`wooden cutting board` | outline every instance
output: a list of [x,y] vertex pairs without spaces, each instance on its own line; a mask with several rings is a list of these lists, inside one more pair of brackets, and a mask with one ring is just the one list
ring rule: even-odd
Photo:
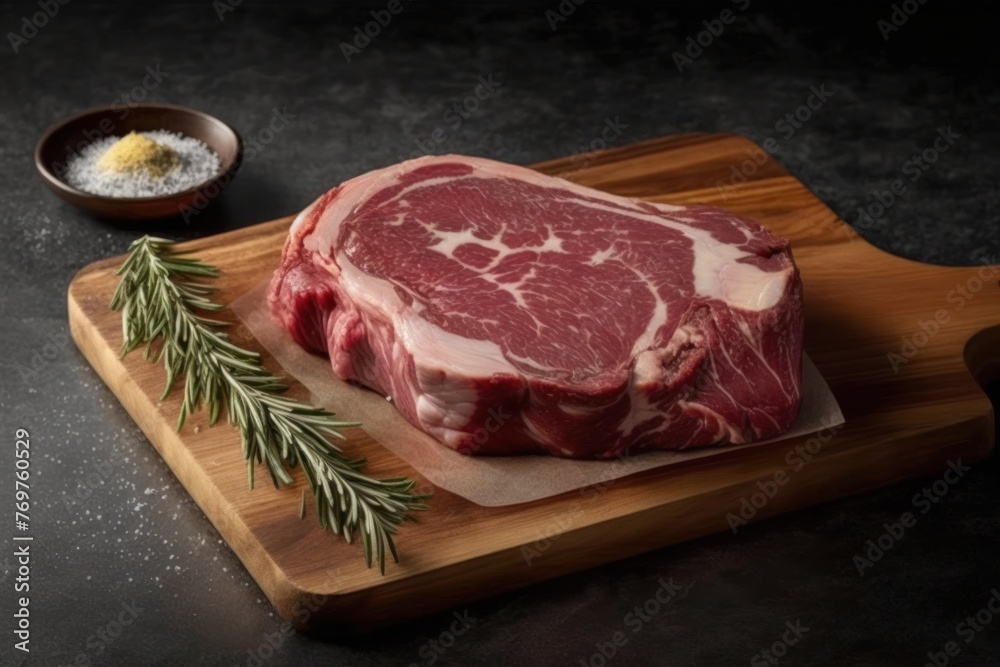
[[[87,266],[74,280],[69,291],[69,315],[74,341],[239,557],[282,616],[301,629],[335,626],[369,628],[455,606],[531,583],[729,528],[745,499],[761,502],[758,485],[783,471],[785,483],[754,515],[753,520],[944,469],[950,460],[972,461],[986,456],[994,444],[992,407],[977,383],[1000,378],[1000,266],[937,268],[892,256],[866,243],[804,186],[747,139],[734,135],[698,134],[663,138],[576,159],[566,158],[536,165],[536,169],[613,193],[674,204],[713,203],[756,219],[791,241],[805,286],[806,350],[829,383],[845,414],[846,426],[824,441],[796,438],[634,476],[585,494],[574,492],[524,505],[483,508],[445,491],[437,491],[419,524],[404,526],[397,539],[402,563],[388,565],[385,577],[365,567],[359,545],[350,545],[320,530],[313,516],[297,519],[302,482],[299,472],[295,488],[276,490],[264,482],[250,493],[237,432],[224,424],[209,429],[204,413],[195,414],[180,433],[174,431],[179,405],[179,392],[160,403],[164,372],[135,353],[119,361],[120,317],[107,309],[121,256]],[[183,244],[182,248],[221,268],[219,301],[228,303],[265,279],[276,266],[291,217]],[[368,459],[374,475],[415,477],[427,491],[428,482],[359,429],[352,429],[345,450]],[[785,457],[798,446],[818,450],[806,466]]]

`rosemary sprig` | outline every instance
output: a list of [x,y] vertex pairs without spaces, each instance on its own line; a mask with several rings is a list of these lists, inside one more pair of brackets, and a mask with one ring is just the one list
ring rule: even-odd
[[111,309],[121,311],[123,331],[122,357],[144,344],[146,359],[163,362],[167,376],[163,398],[169,395],[180,375],[184,375],[184,393],[177,429],[202,403],[208,408],[210,424],[215,424],[224,405],[230,422],[240,429],[250,488],[254,487],[255,464],[264,462],[276,487],[293,481],[288,469],[301,465],[314,496],[319,524],[351,542],[355,532],[360,532],[368,568],[375,559],[384,575],[386,548],[398,563],[393,537],[399,524],[412,518],[409,512],[425,510],[428,496],[412,493],[414,481],[404,478],[377,480],[361,472],[365,459],[350,459],[327,438],[344,438],[338,429],[359,424],[335,420],[333,413],[278,395],[287,388],[263,366],[257,353],[234,346],[220,329],[228,324],[201,314],[224,309],[209,298],[217,290],[196,280],[216,277],[219,270],[196,259],[177,255],[169,240],[145,236],[132,243],[128,257],[116,273],[121,278],[110,304]]

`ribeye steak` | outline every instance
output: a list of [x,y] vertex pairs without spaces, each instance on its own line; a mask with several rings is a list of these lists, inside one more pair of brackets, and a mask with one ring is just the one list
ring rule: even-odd
[[300,214],[294,222],[268,293],[272,314],[303,348],[329,355],[334,374],[385,394],[411,423],[449,447],[468,454],[545,454],[577,458],[605,458],[646,449],[677,449],[751,441],[775,436],[790,426],[799,410],[803,319],[800,278],[787,242],[751,221],[717,207],[668,205],[619,197],[500,162],[454,155],[415,159],[359,176],[329,191]]

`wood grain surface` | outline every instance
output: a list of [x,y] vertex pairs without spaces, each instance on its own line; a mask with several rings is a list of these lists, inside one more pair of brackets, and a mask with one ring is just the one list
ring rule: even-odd
[[[791,241],[805,288],[806,350],[828,381],[845,414],[847,425],[822,439],[796,438],[622,479],[601,487],[516,506],[485,508],[438,490],[418,524],[404,526],[397,539],[402,562],[388,565],[385,577],[365,567],[360,548],[321,531],[313,516],[298,520],[302,474],[293,488],[278,490],[263,482],[250,493],[238,433],[224,424],[209,429],[203,412],[192,416],[181,433],[174,430],[180,401],[178,393],[160,402],[165,372],[136,353],[119,361],[120,317],[107,309],[121,256],[82,269],[69,288],[69,315],[73,339],[284,617],[300,629],[360,630],[392,623],[702,535],[731,529],[726,515],[739,515],[741,502],[759,490],[757,484],[783,470],[788,482],[754,514],[754,520],[943,469],[953,460],[971,461],[985,457],[994,444],[992,407],[978,384],[1000,378],[1000,266],[935,267],[895,257],[870,245],[751,141],[735,135],[698,134],[668,137],[603,152],[586,160],[564,158],[534,166],[539,170],[612,193],[674,204],[712,203],[753,218]],[[182,248],[221,268],[219,299],[228,303],[265,279],[277,265],[291,217],[183,244]],[[415,471],[360,430],[352,428],[346,450],[369,459],[371,474],[415,476],[423,489],[434,490]],[[818,450],[806,466],[791,465],[786,458],[798,445]],[[260,348],[238,332],[237,342]],[[273,359],[265,354],[267,366],[278,371]]]

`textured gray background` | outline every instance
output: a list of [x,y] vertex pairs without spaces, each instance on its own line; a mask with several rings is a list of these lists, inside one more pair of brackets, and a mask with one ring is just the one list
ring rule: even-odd
[[[282,625],[255,584],[114,398],[67,340],[65,290],[75,271],[95,260],[121,253],[144,228],[98,222],[50,197],[32,169],[32,146],[47,124],[87,106],[110,103],[141,82],[148,64],[169,73],[147,99],[187,104],[217,114],[249,137],[265,126],[276,106],[298,116],[248,166],[220,202],[190,225],[155,224],[153,231],[188,238],[293,213],[339,180],[398,160],[442,125],[449,139],[437,149],[527,163],[573,153],[597,136],[608,116],[628,124],[618,144],[679,132],[728,130],[781,141],[777,158],[847,221],[898,177],[910,155],[931,145],[938,127],[951,125],[961,138],[863,235],[889,252],[933,263],[960,264],[1000,252],[997,177],[1000,144],[995,71],[970,46],[990,42],[985,19],[972,13],[943,16],[929,3],[885,42],[875,22],[890,13],[889,2],[861,13],[829,5],[816,20],[753,5],[682,74],[670,56],[725,4],[630,12],[586,2],[552,32],[543,12],[559,2],[532,8],[428,11],[411,4],[348,65],[338,47],[380,2],[328,11],[278,10],[247,0],[220,19],[210,2],[156,9],[68,4],[15,55],[5,40],[0,82],[0,308],[2,315],[3,462],[0,466],[0,500],[12,501],[13,429],[29,428],[33,444],[34,550],[31,611],[34,631],[30,664],[243,665]],[[983,607],[999,580],[996,464],[977,464],[863,579],[852,565],[853,556],[912,504],[910,498],[932,479],[911,482],[585,572],[467,607],[476,624],[435,660],[440,665],[501,664],[578,665],[621,628],[630,639],[610,665],[747,664],[797,619],[810,629],[780,664],[878,665],[919,664],[956,634],[956,623]],[[294,635],[262,665],[429,664],[428,642],[449,628],[451,615],[441,614],[368,637],[326,641]],[[653,595],[662,576],[690,587],[634,635],[624,623],[627,612]],[[24,656],[11,649],[11,548],[0,548],[0,663],[22,664]],[[503,85],[454,132],[441,117],[450,105],[472,93],[478,76],[493,74]],[[774,125],[823,83],[834,96],[787,140]],[[985,627],[951,664],[978,665],[1000,662],[1000,627]],[[118,615],[124,602],[142,610],[120,636],[100,647],[95,633]],[[0,30],[16,30],[34,2],[3,6]],[[36,359],[37,373],[22,373]]]

